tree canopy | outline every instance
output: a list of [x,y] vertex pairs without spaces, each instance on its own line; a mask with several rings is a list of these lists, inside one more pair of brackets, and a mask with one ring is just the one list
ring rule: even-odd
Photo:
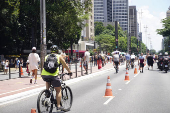
[[168,18],[166,18],[162,20],[162,25],[163,23],[162,27],[163,25],[163,29],[157,29],[157,33],[163,36],[169,36],[170,38],[170,17]]
[[[0,31],[1,35],[0,42],[0,52],[4,54],[20,54],[22,53],[24,49],[31,49],[32,46],[35,46],[40,49],[40,1],[36,0],[2,0],[0,6]],[[85,26],[84,21],[88,19],[91,14],[90,13],[92,7],[91,0],[86,0],[82,3],[81,1],[73,0],[46,0],[46,22],[47,26],[46,30],[47,34],[46,33],[47,39],[47,49],[51,44],[55,44],[57,45],[62,49],[66,49],[71,46],[70,45],[71,43],[75,43],[79,40],[81,31],[84,26]],[[11,46],[6,46],[9,45]]]

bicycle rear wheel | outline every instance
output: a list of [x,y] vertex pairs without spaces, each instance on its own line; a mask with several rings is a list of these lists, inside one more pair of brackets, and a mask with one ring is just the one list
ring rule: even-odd
[[72,92],[69,86],[65,86],[67,87],[62,88],[62,92],[61,105],[64,109],[63,111],[67,112],[68,111],[69,111],[72,105],[73,97]]
[[52,113],[53,108],[53,104],[51,104],[51,99],[46,97],[45,93],[46,95],[45,91],[47,90],[42,90],[44,91],[41,91],[39,95],[38,94],[37,105],[38,113]]

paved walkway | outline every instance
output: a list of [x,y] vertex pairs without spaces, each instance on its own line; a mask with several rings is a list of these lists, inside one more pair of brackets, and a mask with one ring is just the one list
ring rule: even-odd
[[[34,84],[34,78],[33,80],[33,84],[30,84],[30,76],[24,76],[21,78],[12,79],[0,81],[0,98],[5,97],[16,94],[27,91],[38,88],[43,87],[45,86],[45,82],[42,80],[41,75],[38,75],[37,80],[37,84]],[[101,72],[99,71],[104,71],[104,70],[113,68],[113,64],[111,63],[107,63],[105,66],[100,69],[99,70],[97,66],[94,67],[93,65],[92,69],[92,73]],[[64,80],[67,80],[76,78],[75,69],[72,69],[73,75],[71,77],[67,75],[65,76]],[[77,77],[81,77],[81,68],[78,68],[77,71],[78,71],[77,73]],[[83,73],[86,73],[85,72],[85,71],[83,68]],[[90,70],[88,71],[89,73],[90,75]],[[83,76],[85,76],[87,75],[83,74]],[[67,72],[66,69],[65,72]]]

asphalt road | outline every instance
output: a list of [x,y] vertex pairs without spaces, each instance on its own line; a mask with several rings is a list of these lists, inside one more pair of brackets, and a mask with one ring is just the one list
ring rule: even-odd
[[[124,81],[125,77],[125,73],[126,71],[124,66],[121,67],[119,73],[115,75],[115,70],[113,70],[104,74],[100,74],[99,76],[92,77],[88,79],[69,85],[71,87],[73,94],[73,104],[71,110],[67,113],[169,113],[170,111],[170,87],[169,89],[170,83],[170,71],[167,73],[158,70],[156,64],[154,64],[154,69],[152,70],[144,69],[144,73],[140,73],[136,75],[134,73],[134,69],[128,70],[130,81]],[[5,105],[0,106],[0,113],[30,113],[32,108],[36,108],[36,102],[38,95],[36,94],[22,100]],[[103,97],[105,94],[107,79],[108,76],[110,76],[112,91],[114,98]]]

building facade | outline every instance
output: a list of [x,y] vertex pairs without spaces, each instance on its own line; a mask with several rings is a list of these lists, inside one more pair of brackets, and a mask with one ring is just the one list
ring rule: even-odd
[[[81,33],[81,37],[78,43],[78,44],[73,45],[73,49],[77,50],[81,50],[92,49],[94,48],[94,0],[90,1],[92,2],[92,10],[91,8],[90,12],[91,16],[90,14],[89,19],[84,21],[84,24],[88,24],[87,26],[82,29]],[[86,0],[81,0],[81,2],[83,2]]]
[[94,0],[94,19],[95,23],[96,21],[100,22],[104,22],[104,21],[105,15],[104,17],[105,12],[104,14],[106,6],[105,5],[105,0]]
[[113,23],[118,20],[119,24],[124,31],[128,31],[128,25],[129,27],[128,23],[129,17],[128,18],[129,13],[129,9],[128,0],[94,0],[94,21],[97,22],[95,21],[102,22],[113,22]]
[[138,38],[138,28],[137,17],[137,13],[136,6],[129,6],[129,30],[130,36],[134,36]]
[[121,28],[125,31],[129,31],[128,29],[129,27],[129,23],[128,25],[129,19],[129,9],[128,0],[112,0],[112,22],[117,21],[118,21]]

